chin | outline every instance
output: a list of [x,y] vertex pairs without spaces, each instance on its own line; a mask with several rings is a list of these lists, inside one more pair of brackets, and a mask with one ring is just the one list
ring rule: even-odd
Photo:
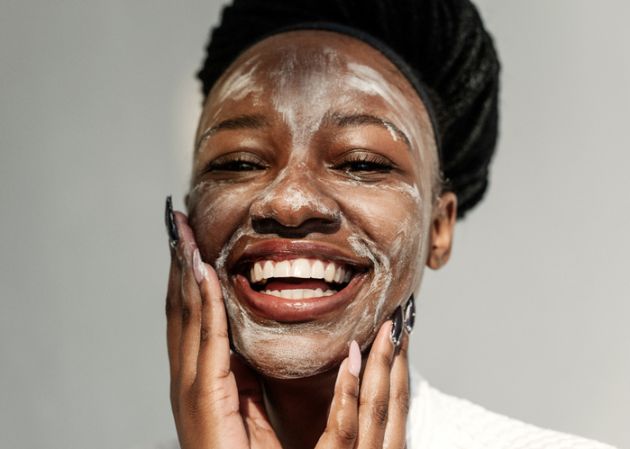
[[347,355],[348,349],[344,336],[331,335],[328,331],[319,332],[315,329],[305,329],[305,325],[299,325],[271,327],[249,323],[233,328],[231,337],[234,348],[247,362],[254,370],[267,377],[278,379],[294,379],[311,377],[335,369]]
[[227,301],[226,305],[230,327],[230,336],[233,348],[256,371],[266,377],[277,379],[294,379],[311,377],[336,369],[348,355],[350,342],[355,339],[363,352],[370,347],[379,327],[392,312],[388,310],[376,317],[374,307],[359,301],[354,302],[345,312],[331,320],[325,322],[317,321],[301,323],[284,323],[268,321],[251,314],[237,302]]

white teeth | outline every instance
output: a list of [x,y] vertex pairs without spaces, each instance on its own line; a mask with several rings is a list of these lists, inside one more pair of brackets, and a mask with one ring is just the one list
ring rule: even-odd
[[336,270],[334,278],[334,281],[338,283],[342,280],[345,274],[342,268],[340,267],[339,266]]
[[249,272],[249,278],[254,283],[258,283],[271,278],[281,278],[290,277],[306,279],[323,279],[327,282],[348,282],[351,277],[351,271],[345,269],[343,265],[338,265],[333,262],[326,262],[315,259],[298,258],[300,259],[287,260],[276,262],[269,260],[255,262]]
[[263,278],[266,279],[273,277],[274,271],[274,265],[272,261],[266,261],[264,264],[263,274]]
[[254,282],[258,282],[262,280],[263,278],[263,272],[262,263],[257,261],[254,265],[254,274],[253,276]]
[[304,290],[302,289],[295,289],[293,290],[292,291],[292,299],[303,299],[304,295]]
[[292,291],[290,290],[280,290],[279,292],[279,296],[283,298],[290,299],[292,299]]
[[291,276],[297,278],[311,278],[311,267],[309,261],[306,259],[296,259],[291,262]]
[[321,289],[292,289],[288,290],[263,290],[262,293],[267,295],[279,297],[289,299],[302,299],[324,297],[331,296],[338,292],[332,290],[328,290],[324,291]]
[[322,279],[326,276],[324,276],[325,270],[324,264],[323,262],[319,260],[315,260],[311,268],[311,277],[314,278],[318,279]]
[[329,263],[326,267],[325,269],[324,278],[326,282],[332,282],[334,278],[335,272],[335,266],[333,263]]
[[290,261],[286,260],[275,264],[273,277],[290,277]]

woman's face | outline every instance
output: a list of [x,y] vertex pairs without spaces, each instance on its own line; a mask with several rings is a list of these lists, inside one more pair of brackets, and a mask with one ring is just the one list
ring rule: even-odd
[[354,338],[364,350],[371,342],[377,329],[419,285],[428,254],[437,174],[435,141],[426,109],[409,83],[389,61],[373,48],[353,38],[323,31],[300,31],[277,35],[256,44],[237,59],[210,92],[200,119],[188,204],[190,221],[203,257],[215,267],[222,284],[234,348],[259,372],[275,378],[307,377],[332,368],[347,356],[348,345]]

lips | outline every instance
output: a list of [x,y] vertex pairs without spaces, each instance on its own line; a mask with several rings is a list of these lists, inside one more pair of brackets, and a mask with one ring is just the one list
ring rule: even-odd
[[347,250],[327,243],[307,241],[294,241],[283,239],[273,239],[247,245],[244,250],[228,270],[234,283],[237,296],[253,313],[262,317],[282,322],[300,322],[320,319],[331,313],[347,306],[357,295],[366,278],[370,265],[369,261],[363,260]]

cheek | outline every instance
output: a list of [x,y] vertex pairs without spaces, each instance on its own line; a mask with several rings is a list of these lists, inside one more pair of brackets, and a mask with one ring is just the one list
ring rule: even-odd
[[353,199],[345,205],[347,218],[357,224],[376,245],[379,250],[390,259],[392,266],[408,266],[415,254],[419,255],[422,248],[424,223],[423,202],[417,187],[405,184],[396,185],[360,186],[350,190],[345,190],[344,197]]
[[373,292],[369,294],[374,324],[381,321],[416,288],[421,276],[427,239],[425,206],[417,187],[403,183],[392,184],[344,186],[339,186],[338,196],[343,191],[342,198],[351,198],[351,200],[341,203],[349,225],[350,239],[356,250],[371,253],[370,257],[374,262],[374,280],[372,286]]
[[219,256],[224,245],[229,241],[230,237],[241,224],[249,209],[250,203],[256,192],[255,187],[250,185],[218,185],[213,183],[201,182],[190,191],[189,198],[189,220],[204,260],[214,263]]

